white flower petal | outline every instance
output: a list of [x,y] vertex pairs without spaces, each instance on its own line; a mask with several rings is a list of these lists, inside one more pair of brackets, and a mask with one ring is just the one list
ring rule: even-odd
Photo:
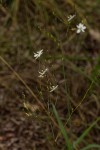
[[42,71],[38,73],[41,74],[37,77],[42,77],[43,78],[45,74],[48,70],[48,68],[44,69],[46,70],[40,70]]
[[77,30],[76,32],[78,33],[83,32],[85,32],[86,26],[84,24],[80,23],[77,25],[76,24]]
[[81,32],[79,28],[77,31],[78,34]]
[[39,58],[42,54],[43,53],[43,49],[35,53],[34,54],[35,59]]
[[52,92],[58,88],[58,85],[54,86],[52,86],[50,92]]
[[69,17],[68,15],[68,20],[69,22],[77,15],[71,15]]

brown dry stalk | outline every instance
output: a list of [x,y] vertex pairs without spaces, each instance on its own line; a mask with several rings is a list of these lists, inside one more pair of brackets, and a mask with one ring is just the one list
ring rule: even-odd
[[4,58],[0,56],[0,60],[12,71],[15,75],[23,84],[33,97],[33,99],[34,97],[40,107],[42,108],[51,120],[53,123],[55,127],[59,128],[58,125],[54,119],[46,109],[44,106],[34,93],[31,89],[22,78],[11,66],[10,64],[9,66],[9,64]]

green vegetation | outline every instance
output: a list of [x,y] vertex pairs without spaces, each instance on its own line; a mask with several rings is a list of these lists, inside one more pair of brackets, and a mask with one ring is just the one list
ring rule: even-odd
[[46,149],[51,150],[93,150],[100,149],[100,137],[99,133],[100,129],[100,53],[100,39],[99,20],[100,8],[99,10],[100,1],[84,0],[84,2],[79,0],[76,1],[72,0],[64,0],[60,1],[56,0],[8,0],[1,0],[0,3],[0,75],[0,108],[1,112],[0,127],[1,128],[0,135],[0,146],[1,150],[15,149],[30,150]]

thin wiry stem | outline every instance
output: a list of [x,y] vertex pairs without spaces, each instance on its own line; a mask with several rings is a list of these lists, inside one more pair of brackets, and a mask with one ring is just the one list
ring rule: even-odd
[[12,71],[15,75],[23,84],[33,97],[33,99],[34,97],[40,107],[42,108],[51,120],[53,123],[55,127],[59,128],[53,117],[51,116],[44,106],[34,93],[31,89],[22,78],[11,66],[10,64],[9,66],[9,64],[4,58],[0,56],[0,60]]
[[[79,103],[71,113],[66,122],[64,126],[68,125],[67,124],[70,120],[73,114],[83,102],[85,99],[87,95],[91,89],[94,83],[94,81],[92,81],[89,87],[84,95],[82,99]],[[61,133],[62,132],[59,132],[56,137],[55,141],[58,141],[56,140],[60,137]]]

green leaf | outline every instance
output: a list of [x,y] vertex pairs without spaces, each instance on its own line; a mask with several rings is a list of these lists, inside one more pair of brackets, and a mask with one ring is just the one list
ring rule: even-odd
[[74,143],[75,148],[77,144],[78,145],[81,141],[82,143],[83,138],[88,135],[88,134],[93,127],[95,126],[98,121],[100,121],[100,117],[96,119],[97,120],[93,122],[83,133]]
[[66,143],[66,145],[68,149],[66,150],[73,150],[72,145],[70,141],[66,131],[63,125],[61,120],[60,119],[56,110],[55,106],[53,104],[53,111],[57,120],[57,121],[59,125],[59,127],[64,138]]
[[100,150],[100,145],[96,144],[91,144],[81,149],[82,150],[89,150],[90,149],[91,150],[91,148],[95,148]]

